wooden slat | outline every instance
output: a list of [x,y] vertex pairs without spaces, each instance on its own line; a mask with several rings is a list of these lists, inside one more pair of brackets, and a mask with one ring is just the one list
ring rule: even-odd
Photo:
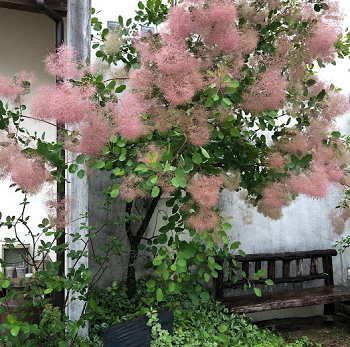
[[[327,278],[329,276],[326,274],[317,274],[315,275],[309,275],[301,277],[279,278],[272,279],[274,283],[274,284],[289,283],[300,283],[310,281],[323,279],[323,280]],[[243,287],[244,283],[246,283],[246,281],[242,280],[238,280],[235,284],[231,281],[224,281],[222,285],[223,285],[223,288],[229,288],[233,289]],[[264,279],[260,280],[254,280],[255,285],[256,284],[266,284]],[[217,279],[214,279],[214,283],[215,281]]]
[[[39,13],[39,12],[35,3],[35,0],[0,0],[0,8],[6,8],[10,9],[21,10],[31,12],[35,12]],[[67,0],[46,0],[45,3],[48,7],[58,12],[61,16],[66,16],[67,10]]]
[[275,276],[275,261],[273,260],[269,260],[268,263],[268,272],[267,277],[272,280],[274,280]]
[[325,280],[325,284],[328,285],[332,285],[334,284],[333,271],[332,260],[332,256],[328,255],[322,257],[323,263],[323,271],[328,274],[328,278],[326,279]]
[[255,295],[250,295],[226,298],[220,300],[225,306],[229,308],[232,312],[241,314],[245,313],[258,312],[288,308],[310,306],[322,304],[331,304],[337,302],[342,302],[350,299],[350,287],[344,286],[322,286],[324,287],[311,288],[281,292],[263,293],[260,298]]
[[303,259],[297,259],[296,261],[297,273],[297,277],[303,277]]
[[288,261],[299,259],[297,258],[309,259],[315,257],[321,257],[330,255],[331,256],[336,256],[338,252],[334,249],[328,249],[324,250],[300,251],[296,252],[272,253],[247,254],[243,257],[239,255],[235,256],[236,261],[240,262],[245,261],[253,261],[260,260],[258,261],[279,260],[283,260],[281,261],[290,260]]
[[290,261],[283,261],[283,272],[282,277],[286,279],[289,279],[290,277]]
[[247,279],[248,277],[249,279],[249,262],[242,262],[242,271],[244,271]]
[[261,261],[255,261],[255,272],[258,272],[261,268]]
[[312,275],[316,275],[318,272],[318,258],[316,257],[312,257],[314,258],[311,258],[310,270],[310,274]]

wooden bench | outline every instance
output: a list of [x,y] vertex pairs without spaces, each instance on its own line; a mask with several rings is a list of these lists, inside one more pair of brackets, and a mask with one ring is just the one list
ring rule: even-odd
[[[214,278],[213,285],[214,296],[234,313],[242,314],[272,310],[309,306],[324,304],[324,318],[331,319],[335,313],[335,303],[343,302],[350,300],[350,287],[339,285],[334,285],[332,257],[337,255],[337,251],[333,249],[320,250],[266,254],[249,254],[245,256],[234,256],[234,263],[230,262],[228,267],[222,264],[222,259],[216,256],[216,261],[223,266],[223,270],[218,271],[218,277]],[[254,294],[227,296],[224,291],[240,288],[250,283],[254,286],[261,288],[263,292],[261,298]],[[266,276],[257,280],[252,280],[252,275],[261,269],[266,269]],[[266,279],[270,279],[274,282],[274,286],[269,286],[272,292],[264,292],[265,283]],[[235,274],[233,270],[236,261],[242,264],[242,270]],[[304,283],[319,285],[316,287],[303,288]]]

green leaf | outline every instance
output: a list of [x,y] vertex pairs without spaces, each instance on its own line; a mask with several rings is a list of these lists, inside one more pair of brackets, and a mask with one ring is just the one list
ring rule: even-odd
[[214,102],[212,95],[210,95],[206,101],[205,106],[208,108],[212,106]]
[[117,93],[121,93],[126,89],[126,85],[121,85],[119,86],[115,89],[116,94]]
[[174,292],[176,288],[176,284],[174,282],[170,282],[168,285],[168,289],[170,292]]
[[45,290],[44,291],[45,296],[46,294],[50,294],[53,290],[53,288],[48,288]]
[[205,273],[204,274],[204,278],[205,282],[207,282],[211,279],[210,278],[209,274]]
[[69,167],[68,171],[70,171],[68,172],[72,174],[75,173],[78,169],[78,165],[76,164],[71,164]]
[[152,193],[151,194],[152,198],[154,198],[158,196],[160,192],[160,190],[158,186],[154,186],[152,189]]
[[156,298],[158,302],[159,302],[164,300],[164,297],[163,292],[161,288],[157,288],[156,293]]
[[15,323],[15,319],[13,315],[9,314],[8,316],[7,314],[7,319],[8,323],[13,324]]
[[114,198],[118,196],[120,191],[119,188],[116,188],[112,190],[110,194],[111,197]]
[[272,280],[268,279],[266,279],[265,282],[267,285],[273,285],[274,283]]
[[266,274],[266,270],[265,269],[261,269],[257,271],[257,275],[260,277],[267,275]]
[[79,170],[77,173],[77,177],[81,179],[83,179],[85,175],[85,171],[83,170]]
[[19,332],[19,326],[15,325],[17,326],[13,326],[11,329],[11,331],[10,331],[12,336],[17,336]]
[[157,283],[153,280],[149,280],[151,281],[146,282],[146,286],[149,288],[154,288],[156,284]]
[[235,137],[239,137],[240,135],[240,131],[236,128],[231,128],[230,130],[230,134]]
[[153,263],[154,266],[159,266],[162,262],[163,258],[162,260],[162,257],[158,256],[154,258],[152,263]]
[[139,163],[135,169],[136,172],[139,172],[144,173],[148,171],[148,167],[143,163],[140,163],[140,165]]
[[239,81],[235,80],[233,80],[232,82],[231,80],[230,87],[233,88],[238,88],[240,84]]
[[256,295],[256,296],[261,297],[262,294],[260,289],[256,287],[254,287],[254,291]]
[[222,226],[223,230],[228,230],[232,228],[232,225],[229,223],[224,223]]
[[198,165],[202,163],[202,158],[200,154],[198,153],[194,153],[192,156],[192,161],[196,164]]
[[209,159],[210,159],[210,156],[208,152],[202,147],[200,147],[201,149],[201,153],[202,151],[203,156]]
[[105,166],[105,162],[103,160],[99,160],[96,164],[96,168],[100,169],[104,167]]
[[9,287],[10,285],[10,281],[8,280],[4,280],[1,285],[1,287],[5,289]]
[[210,294],[206,292],[202,292],[201,291],[200,296],[202,299],[202,300],[207,301],[210,299]]

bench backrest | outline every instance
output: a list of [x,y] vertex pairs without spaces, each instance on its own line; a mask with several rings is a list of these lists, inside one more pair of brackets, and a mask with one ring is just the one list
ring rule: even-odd
[[[324,279],[324,285],[334,285],[333,272],[332,257],[337,255],[336,249],[328,249],[326,250],[300,251],[296,252],[249,254],[245,256],[235,255],[234,260],[242,264],[242,272],[246,273],[243,277],[241,273],[234,273],[231,264],[225,269],[218,271],[218,277],[214,279],[213,284],[214,296],[218,299],[223,298],[223,290],[226,288],[236,288],[243,287],[249,280],[257,284],[265,284],[265,279],[271,279],[275,284],[286,283],[298,283],[306,281]],[[252,280],[252,275],[262,268],[266,269],[267,273],[265,277],[257,280]],[[309,259],[310,266],[305,272],[304,259]],[[291,264],[295,263],[296,274],[291,275]],[[215,257],[217,262],[222,266],[222,261],[219,257]],[[319,269],[319,258],[322,262],[322,269]],[[234,284],[233,277],[237,277]]]

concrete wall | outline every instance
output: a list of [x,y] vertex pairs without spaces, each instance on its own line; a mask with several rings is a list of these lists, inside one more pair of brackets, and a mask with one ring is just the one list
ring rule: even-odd
[[[37,77],[37,84],[44,83],[55,83],[54,78],[45,73],[43,59],[49,52],[54,52],[55,48],[55,24],[48,18],[42,14],[38,14],[21,11],[0,8],[0,73],[8,77],[12,77],[15,73],[25,70],[29,72],[34,72]],[[4,216],[9,215],[18,215],[20,208],[18,204],[22,201],[22,197],[20,193],[14,193],[14,188],[9,188],[10,181],[0,181],[0,210]],[[47,214],[43,205],[43,198],[49,194],[54,194],[55,187],[47,187],[44,193],[28,199],[31,201],[27,208],[27,212],[31,217],[29,221],[31,226],[35,230],[36,227]],[[40,134],[46,132],[46,139],[55,139],[55,128],[32,121],[26,121],[25,124],[31,131],[36,131]],[[0,258],[2,249],[1,244],[3,244],[4,237],[12,237],[2,227],[0,237]],[[25,243],[31,243],[31,239],[26,234],[26,230],[19,228],[21,236]]]

